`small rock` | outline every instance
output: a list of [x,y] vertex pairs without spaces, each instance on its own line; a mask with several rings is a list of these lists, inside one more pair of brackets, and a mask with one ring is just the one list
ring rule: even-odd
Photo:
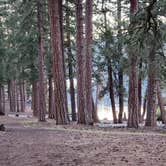
[[1,124],[0,127],[0,131],[5,131],[5,127],[4,124]]

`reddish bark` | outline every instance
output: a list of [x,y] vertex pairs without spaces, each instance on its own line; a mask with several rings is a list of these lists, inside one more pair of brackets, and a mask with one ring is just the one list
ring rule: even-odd
[[[138,64],[138,60],[137,56],[135,52],[135,49],[130,47],[129,60],[130,69],[129,80],[129,89],[128,106],[128,127],[131,127],[138,128],[138,95],[138,73],[137,68]],[[138,5],[137,0],[131,0],[130,3],[130,13],[131,19],[136,12],[138,7]],[[131,21],[130,24],[132,24],[132,19],[129,21]]]
[[39,93],[39,108],[38,117],[39,121],[45,121],[46,104],[45,97],[45,93],[44,76],[44,71],[43,67],[44,63],[43,44],[42,33],[43,29],[42,31],[43,24],[42,11],[42,0],[38,0],[37,2],[38,16],[37,15],[38,19],[38,77],[39,85],[38,83]]
[[86,124],[91,124],[93,123],[92,114],[92,87],[91,83],[92,63],[92,53],[91,49],[92,45],[92,1],[90,0],[86,0],[86,4],[85,27],[85,49],[84,66],[84,74],[83,72],[84,80],[84,94],[85,106],[84,104],[85,120]]
[[55,117],[54,101],[54,93],[52,92],[54,92],[52,79],[52,75],[50,73],[48,77],[49,81],[49,103],[48,116],[50,119],[54,119]]
[[76,0],[76,31],[77,29],[76,36],[76,67],[77,85],[77,95],[78,117],[78,123],[83,123],[83,124],[87,123],[85,122],[84,103],[84,88],[83,81],[84,83],[83,76],[83,69],[84,71],[83,64],[83,14],[82,16],[83,9],[82,4],[82,0]]
[[19,85],[20,97],[20,111],[23,112],[24,112],[25,108],[25,94],[24,81]]
[[137,75],[138,77],[137,70],[137,57],[133,55],[131,55],[132,57],[130,59],[130,68],[129,85],[129,90],[128,107],[128,127],[131,127],[138,128],[138,79]]
[[50,21],[51,40],[52,53],[53,65],[53,73],[55,93],[54,93],[56,116],[56,123],[59,124],[66,124],[68,123],[67,106],[66,92],[65,83],[64,64],[64,62],[62,50],[62,43],[60,25],[59,6],[59,2],[52,0],[48,0],[49,15]]
[[[59,8],[59,21],[60,27],[61,41],[62,56],[63,60],[63,68],[64,72],[63,70],[64,76],[64,78],[67,78],[66,77],[65,61],[64,46],[64,39],[63,24],[63,0],[58,0],[59,2],[58,6]],[[65,90],[66,95],[65,99],[66,105],[68,105],[67,100],[67,95],[66,91],[67,89],[66,84],[66,80],[67,79],[64,79]],[[69,116],[68,119],[69,121]],[[68,113],[68,110],[67,111]]]
[[12,112],[16,112],[16,87],[15,80],[9,80],[9,93],[10,107],[10,111]]
[[149,70],[148,78],[149,76],[148,81],[148,89],[147,94],[148,92],[147,97],[147,111],[146,126],[150,126],[152,127],[156,126],[156,98],[157,92],[156,81],[155,74],[150,71]]
[[131,13],[135,13],[136,10],[137,12],[138,4],[138,0],[130,0],[130,4],[131,6],[130,7]]

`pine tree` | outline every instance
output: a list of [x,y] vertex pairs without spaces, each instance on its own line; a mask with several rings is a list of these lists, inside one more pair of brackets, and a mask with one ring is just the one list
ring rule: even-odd
[[62,51],[62,44],[60,24],[59,5],[60,4],[56,1],[52,0],[48,0],[49,17],[50,21],[51,40],[52,55],[53,63],[53,73],[54,85],[55,91],[54,89],[55,101],[56,120],[57,125],[58,124],[67,124],[68,122],[67,108],[66,95],[65,81],[64,66],[64,61]]

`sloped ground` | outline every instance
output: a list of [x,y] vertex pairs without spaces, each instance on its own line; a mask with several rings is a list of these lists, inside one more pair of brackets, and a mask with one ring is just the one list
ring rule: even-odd
[[126,129],[99,129],[96,127],[87,127],[75,125],[61,126],[55,127],[54,121],[43,123],[37,123],[35,119],[29,119],[3,118],[0,117],[0,122],[6,124],[7,128],[7,132],[0,132],[0,166],[110,166],[114,165],[119,166],[166,166],[166,135],[161,131],[152,131],[142,130],[137,132],[134,130],[131,131]]

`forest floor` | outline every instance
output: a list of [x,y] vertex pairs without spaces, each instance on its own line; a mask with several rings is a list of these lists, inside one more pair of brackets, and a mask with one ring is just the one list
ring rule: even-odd
[[5,132],[0,132],[0,166],[110,166],[114,165],[119,166],[166,166],[166,129],[158,129],[142,128],[137,130],[122,128],[100,128],[96,126],[91,126],[89,127],[81,125],[72,124],[64,126],[56,126],[54,120],[49,120],[46,122],[39,123],[36,119],[30,118],[24,118],[0,117],[0,123],[5,124],[6,130]]

